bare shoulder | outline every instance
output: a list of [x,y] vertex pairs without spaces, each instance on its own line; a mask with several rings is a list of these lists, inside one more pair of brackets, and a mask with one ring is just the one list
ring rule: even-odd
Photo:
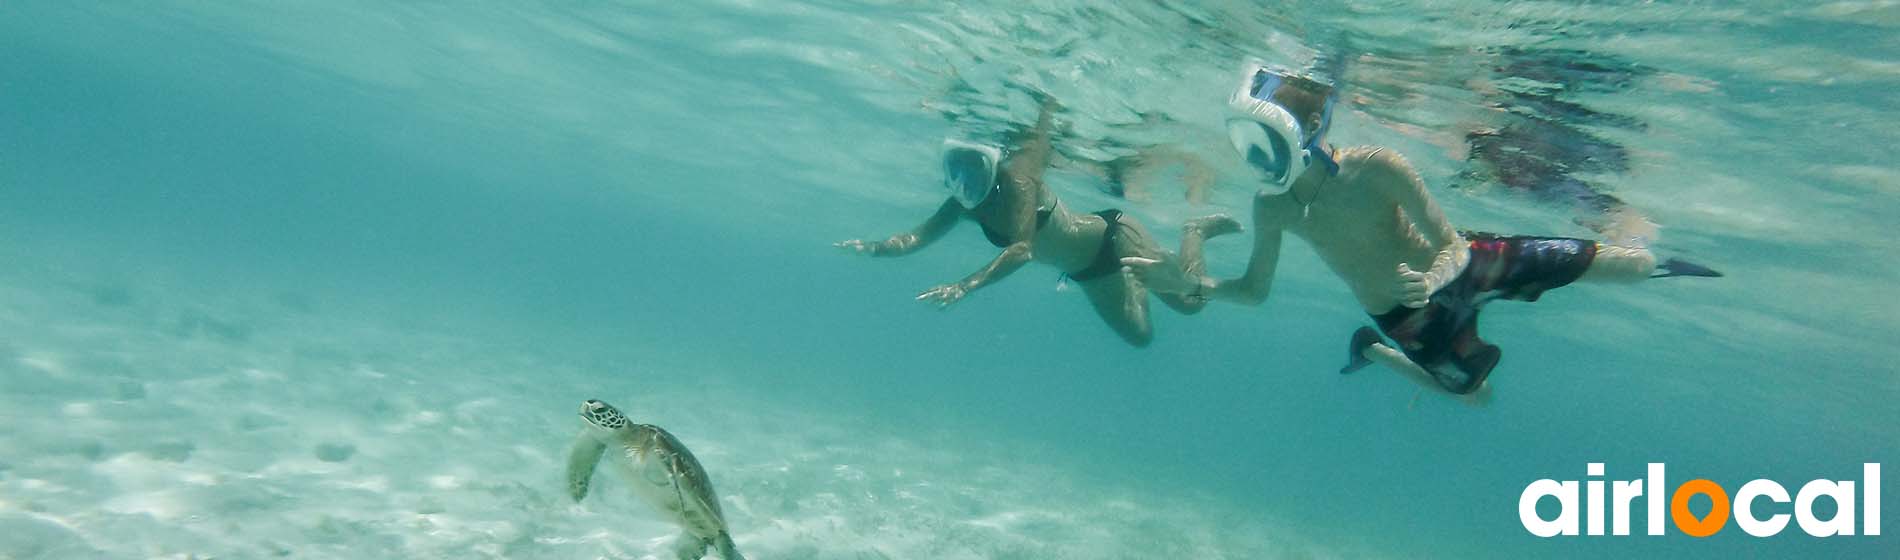
[[1267,229],[1281,229],[1296,221],[1296,217],[1301,214],[1301,206],[1290,196],[1286,194],[1268,194],[1264,192],[1257,192],[1254,197],[1253,213],[1254,225],[1263,231]]
[[1338,150],[1335,155],[1341,167],[1359,173],[1370,173],[1376,175],[1395,175],[1406,176],[1411,174],[1413,167],[1404,156],[1395,150],[1379,146],[1355,146]]
[[1342,151],[1339,156],[1341,167],[1352,176],[1351,181],[1376,191],[1395,195],[1417,189],[1421,182],[1416,170],[1403,155],[1392,149],[1375,146],[1361,146]]

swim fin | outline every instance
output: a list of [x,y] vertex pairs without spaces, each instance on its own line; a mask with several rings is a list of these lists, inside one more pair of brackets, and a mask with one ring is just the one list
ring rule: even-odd
[[1501,359],[1501,349],[1494,345],[1486,344],[1469,354],[1458,358],[1459,368],[1469,376],[1466,382],[1461,386],[1456,388],[1449,388],[1456,394],[1470,394],[1478,390],[1485,382]]
[[1363,355],[1364,351],[1372,345],[1379,343],[1382,339],[1375,329],[1363,326],[1353,333],[1349,348],[1349,363],[1339,370],[1339,374],[1350,374],[1370,364],[1370,360]]
[[1678,276],[1701,277],[1723,277],[1724,274],[1707,267],[1671,257],[1657,267],[1665,272],[1652,274],[1651,278],[1661,278]]

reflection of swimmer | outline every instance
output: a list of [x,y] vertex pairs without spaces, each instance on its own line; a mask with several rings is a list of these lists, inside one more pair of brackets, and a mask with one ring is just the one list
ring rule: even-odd
[[[1068,137],[1063,144],[1070,147],[1082,145],[1094,152],[1105,152],[1107,157],[1092,157],[1063,152],[1069,166],[1084,169],[1102,178],[1104,188],[1108,194],[1138,202],[1148,200],[1150,188],[1167,170],[1178,169],[1186,200],[1197,205],[1207,202],[1214,179],[1213,169],[1194,151],[1176,142],[1145,142],[1106,138],[1084,143],[1081,138]],[[1129,125],[1111,125],[1112,128],[1139,133],[1174,133],[1164,135],[1172,137],[1184,136],[1186,131],[1176,130],[1181,124],[1159,113],[1141,113],[1141,122]]]
[[1255,247],[1246,271],[1238,278],[1223,280],[1180,273],[1179,269],[1138,257],[1123,259],[1153,290],[1258,304],[1270,293],[1284,231],[1305,238],[1398,347],[1387,346],[1369,329],[1356,333],[1349,372],[1375,360],[1426,386],[1479,401],[1487,396],[1485,381],[1502,353],[1476,335],[1476,317],[1481,306],[1494,299],[1535,300],[1545,291],[1576,282],[1634,282],[1660,275],[1717,275],[1708,269],[1671,259],[1659,268],[1649,250],[1571,239],[1459,234],[1444,216],[1413,168],[1399,154],[1376,146],[1334,150],[1323,143],[1334,99],[1331,85],[1254,64],[1230,103],[1236,114],[1228,120],[1229,136],[1248,167],[1265,181],[1254,200]]
[[1584,214],[1575,222],[1614,240],[1639,242],[1654,237],[1655,226],[1640,212],[1577,174],[1621,173],[1627,170],[1625,150],[1581,131],[1540,119],[1528,119],[1496,128],[1476,130],[1467,134],[1470,167],[1461,172],[1456,181],[1466,184],[1494,184],[1547,201],[1574,205]]
[[[952,193],[935,214],[911,232],[901,233],[882,241],[849,240],[837,246],[871,256],[907,255],[942,237],[963,218],[975,220],[988,240],[1003,250],[992,262],[964,279],[927,290],[916,298],[947,307],[974,291],[1006,277],[1033,259],[1056,267],[1078,283],[1099,315],[1129,344],[1145,347],[1152,339],[1147,290],[1129,274],[1122,273],[1121,257],[1141,257],[1197,275],[1202,272],[1201,243],[1207,238],[1239,230],[1239,224],[1222,216],[1195,220],[1185,226],[1179,258],[1160,248],[1136,218],[1115,210],[1078,214],[1065,207],[1041,178],[1051,158],[1052,102],[1045,101],[1035,128],[1016,140],[1008,154],[995,147],[951,140],[945,142],[945,185]],[[1196,313],[1206,304],[1202,300],[1176,295],[1161,295],[1162,302],[1183,313]]]

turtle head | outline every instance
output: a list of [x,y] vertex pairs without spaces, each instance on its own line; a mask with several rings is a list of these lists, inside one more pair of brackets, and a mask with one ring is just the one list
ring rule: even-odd
[[598,430],[613,431],[627,426],[631,423],[621,412],[614,407],[602,401],[590,399],[584,402],[580,410],[580,415],[585,421],[588,426]]

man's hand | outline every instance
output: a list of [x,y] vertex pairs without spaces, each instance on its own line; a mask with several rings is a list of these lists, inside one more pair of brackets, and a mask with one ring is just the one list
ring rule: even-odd
[[1409,308],[1423,308],[1429,301],[1432,291],[1424,273],[1412,270],[1407,263],[1400,263],[1397,267],[1397,276],[1393,294],[1400,304]]
[[964,298],[968,293],[969,289],[964,282],[955,282],[935,287],[918,295],[915,300],[933,303],[937,305],[940,309],[944,309]]

